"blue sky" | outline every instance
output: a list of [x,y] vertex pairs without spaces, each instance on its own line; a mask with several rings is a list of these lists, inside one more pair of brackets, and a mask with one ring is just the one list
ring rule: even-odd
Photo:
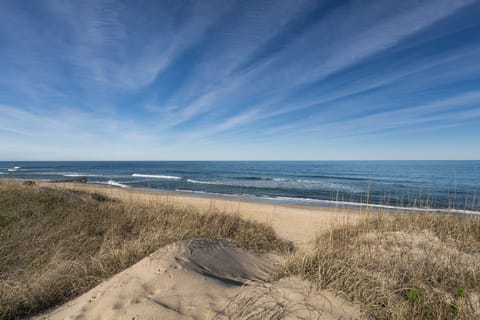
[[2,0],[0,4],[0,160],[100,160],[307,159],[480,159],[480,1],[465,0],[397,1],[380,0],[376,1],[235,1],[59,1]]

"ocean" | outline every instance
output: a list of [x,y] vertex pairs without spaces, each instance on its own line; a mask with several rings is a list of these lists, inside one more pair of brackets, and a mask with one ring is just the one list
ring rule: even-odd
[[65,181],[78,179],[83,176],[87,183],[108,185],[127,188],[136,188],[210,196],[226,197],[268,202],[325,206],[356,207],[368,205],[372,207],[391,208],[430,208],[442,211],[471,212],[478,212],[480,207],[480,161],[140,161],[22,162],[0,162],[0,178],[36,179],[54,181]]

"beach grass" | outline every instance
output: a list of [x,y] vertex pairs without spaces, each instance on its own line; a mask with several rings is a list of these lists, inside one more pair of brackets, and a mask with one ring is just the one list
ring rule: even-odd
[[[368,205],[358,212],[364,216],[354,220],[335,220],[330,227],[323,227],[322,232],[311,245],[302,246],[295,252],[289,252],[290,244],[278,238],[271,227],[259,223],[242,220],[239,216],[217,212],[212,202],[207,212],[176,205],[167,201],[136,201],[137,194],[109,196],[109,192],[84,191],[45,184],[7,180],[0,181],[0,319],[12,319],[31,315],[66,301],[93,287],[103,280],[123,270],[164,245],[188,238],[229,238],[239,246],[256,251],[280,250],[285,256],[284,265],[276,277],[300,276],[317,284],[319,289],[325,289],[342,296],[360,306],[365,317],[369,319],[475,319],[480,317],[480,216],[461,214],[386,212],[368,210]],[[247,298],[247,304],[238,307],[233,318],[250,319],[247,314],[261,315],[262,319],[281,319],[279,315],[290,312],[288,305],[262,306],[261,310]],[[105,191],[116,191],[105,187]]]
[[376,212],[367,214],[355,225],[338,225],[316,239],[312,247],[292,254],[287,259],[279,277],[299,275],[316,283],[320,289],[330,290],[360,305],[366,318],[373,319],[480,319],[480,216],[466,215],[383,213]]
[[196,238],[228,238],[241,247],[258,251],[287,250],[290,244],[277,238],[272,228],[262,224],[243,220],[237,216],[225,215],[219,212],[199,212],[193,209],[176,207],[160,203],[147,204],[131,200],[113,199],[102,194],[40,186],[32,182],[1,180],[0,188],[0,319],[13,319],[34,314],[64,302],[86,291],[112,275],[125,269],[164,245],[185,239]]

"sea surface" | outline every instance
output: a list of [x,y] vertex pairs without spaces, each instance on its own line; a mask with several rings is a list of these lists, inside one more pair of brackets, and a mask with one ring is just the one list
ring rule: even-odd
[[34,179],[56,181],[76,180],[83,176],[87,183],[108,185],[127,188],[136,188],[210,196],[232,197],[258,201],[325,206],[360,207],[367,205],[373,207],[431,208],[443,211],[470,212],[478,212],[480,207],[480,161],[137,161],[119,161],[117,162],[0,162],[0,178]]

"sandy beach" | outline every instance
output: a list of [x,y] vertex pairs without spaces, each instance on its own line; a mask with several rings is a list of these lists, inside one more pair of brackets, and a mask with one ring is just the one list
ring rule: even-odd
[[278,204],[249,201],[237,199],[228,199],[214,196],[208,197],[155,191],[113,187],[98,185],[78,183],[57,183],[45,182],[40,184],[47,186],[55,186],[61,188],[81,190],[91,192],[101,192],[113,198],[150,203],[158,202],[171,204],[182,207],[191,207],[201,211],[213,211],[217,210],[223,213],[238,215],[243,218],[270,225],[280,237],[293,242],[298,245],[307,244],[313,240],[317,234],[327,231],[332,227],[339,224],[348,224],[353,223],[365,214],[358,210],[341,209],[332,207]]

